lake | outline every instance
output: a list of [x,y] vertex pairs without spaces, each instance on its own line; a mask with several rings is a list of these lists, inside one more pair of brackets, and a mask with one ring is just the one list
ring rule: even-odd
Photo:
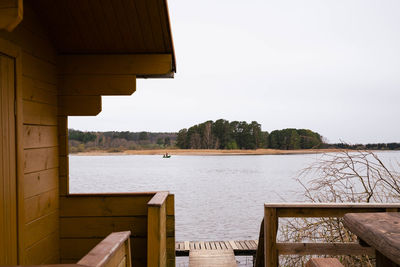
[[[260,155],[194,156],[182,156],[174,155],[167,160],[158,155],[134,155],[80,156],[70,155],[70,192],[75,193],[116,192],[131,192],[167,190],[175,194],[176,222],[176,241],[197,240],[236,240],[257,239],[263,214],[263,202],[287,202],[302,201],[302,187],[294,180],[300,171],[320,158],[322,154],[309,154],[307,155]],[[400,160],[400,152],[379,152],[378,154],[386,160]]]

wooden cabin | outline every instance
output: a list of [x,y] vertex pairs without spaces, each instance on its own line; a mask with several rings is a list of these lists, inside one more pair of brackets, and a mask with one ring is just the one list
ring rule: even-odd
[[134,266],[175,266],[174,196],[166,192],[111,194],[71,195],[68,189],[68,116],[95,116],[101,112],[101,95],[130,95],[136,90],[136,78],[173,78],[175,71],[175,58],[167,4],[166,0],[0,0],[0,163],[0,265],[34,265],[63,263],[90,262],[85,255],[112,232],[125,231],[123,235],[114,236],[104,241],[108,247],[110,240],[130,245],[130,252],[122,253],[123,261],[116,262],[121,266],[131,266],[130,256]]

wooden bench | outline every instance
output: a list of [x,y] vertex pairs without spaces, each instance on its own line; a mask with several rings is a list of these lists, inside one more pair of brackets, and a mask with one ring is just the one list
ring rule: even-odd
[[344,267],[337,258],[312,258],[306,263],[306,267]]
[[77,264],[82,266],[97,267],[131,267],[130,238],[131,231],[127,231],[123,232],[119,232],[111,233],[78,262]]

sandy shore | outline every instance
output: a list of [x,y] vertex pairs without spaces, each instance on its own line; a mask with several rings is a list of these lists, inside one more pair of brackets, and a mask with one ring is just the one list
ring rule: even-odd
[[205,149],[159,149],[155,150],[128,150],[121,152],[113,152],[101,151],[81,152],[72,155],[88,156],[105,155],[163,155],[167,152],[171,155],[277,155],[300,154],[312,154],[334,152],[338,152],[342,150],[336,149],[318,149],[296,150],[286,150],[268,149],[246,150],[227,150]]

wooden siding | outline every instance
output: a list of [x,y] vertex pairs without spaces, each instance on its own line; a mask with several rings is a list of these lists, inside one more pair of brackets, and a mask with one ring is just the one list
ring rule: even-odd
[[[154,193],[133,193],[135,194],[117,195],[109,195],[77,196],[61,197],[60,220],[60,231],[61,243],[60,241],[61,262],[66,263],[75,262],[86,254],[105,237],[112,232],[121,231],[131,231],[131,240],[132,260],[133,266],[146,266],[147,248],[147,235],[148,215],[147,204],[154,195]],[[166,225],[167,266],[175,266],[175,240],[174,195],[168,195],[166,207],[166,212],[167,216]]]
[[57,114],[57,95],[56,52],[49,37],[34,11],[25,3],[24,8],[24,20],[10,33],[0,30],[0,38],[10,42],[21,50],[20,58],[21,66],[16,70],[22,72],[16,74],[21,76],[20,85],[22,92],[19,101],[22,105],[22,117],[20,142],[23,150],[20,158],[23,174],[19,177],[21,186],[19,194],[19,225],[19,264],[32,264],[59,263],[59,236],[58,161]]
[[14,74],[15,64],[14,59],[0,54],[0,145],[0,265],[15,265],[17,262],[17,204],[16,161],[16,145],[15,138],[16,134],[14,108],[15,110],[15,83]]

